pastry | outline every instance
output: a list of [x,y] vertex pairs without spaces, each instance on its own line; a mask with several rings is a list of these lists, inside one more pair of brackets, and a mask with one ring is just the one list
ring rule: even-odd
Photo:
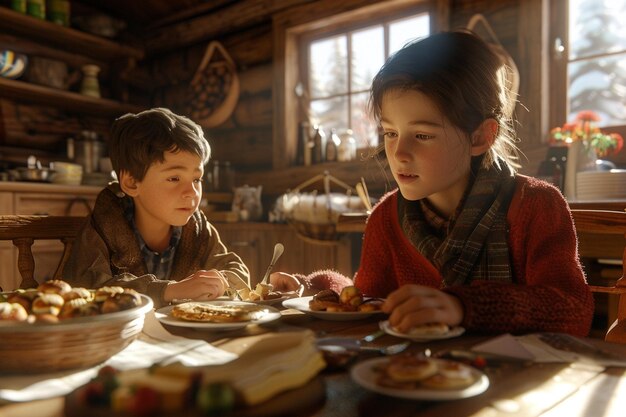
[[102,305],[101,309],[102,313],[110,313],[129,309],[140,306],[142,302],[141,297],[138,292],[132,289],[124,289],[123,292],[114,294],[105,299]]
[[369,312],[380,311],[384,302],[384,300],[377,298],[372,298],[364,301],[358,307],[358,311],[365,312]]
[[[419,336],[425,336],[442,335],[447,334],[450,330],[449,326],[444,323],[429,323],[414,327],[404,334],[414,337]],[[397,329],[394,328],[397,332],[402,333]]]
[[319,292],[315,294],[309,302],[309,308],[314,311],[325,311],[329,306],[334,307],[340,304],[339,294],[332,290],[327,289]]
[[25,321],[28,317],[28,313],[26,309],[22,305],[17,303],[1,302],[0,305],[0,320],[21,321]]
[[59,313],[59,318],[64,319],[70,318],[77,317],[81,316],[80,312],[82,307],[86,305],[89,302],[83,298],[77,298],[70,300],[66,301]]
[[77,288],[73,288],[68,292],[62,295],[66,302],[67,301],[79,298],[85,299],[85,300],[89,301],[93,298],[94,294],[90,291],[84,288],[80,287],[75,287]]
[[106,286],[100,288],[96,290],[94,297],[95,302],[101,303],[105,301],[109,297],[115,294],[122,293],[124,292],[124,288],[117,286]]
[[16,303],[20,304],[28,311],[30,311],[32,302],[40,293],[35,289],[25,289],[27,290],[20,289],[12,293],[7,296],[7,301],[10,303]]
[[473,384],[476,380],[475,375],[469,367],[461,363],[449,361],[438,361],[438,372],[432,376],[423,380],[422,385],[429,388],[442,389],[455,389],[464,388]]
[[438,372],[438,368],[436,362],[432,359],[411,353],[400,355],[391,358],[386,370],[386,375],[393,380],[399,382],[412,382],[421,381],[434,375]]
[[49,280],[42,283],[37,287],[37,291],[42,293],[46,293],[57,294],[62,295],[70,291],[72,288],[70,284],[62,280]]
[[363,297],[360,291],[357,287],[353,286],[348,286],[343,288],[341,292],[339,297],[342,304],[349,305],[356,307],[363,302]]
[[64,303],[63,297],[61,295],[54,293],[41,293],[38,297],[34,299],[31,308],[31,312],[34,314],[49,314],[58,315]]

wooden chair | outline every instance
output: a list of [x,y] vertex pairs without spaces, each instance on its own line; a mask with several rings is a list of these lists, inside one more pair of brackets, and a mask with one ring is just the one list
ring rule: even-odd
[[60,278],[65,264],[70,254],[73,242],[86,221],[88,217],[60,216],[18,215],[2,215],[0,219],[0,240],[11,240],[18,250],[18,256],[17,265],[22,279],[20,288],[30,288],[37,287],[38,283],[34,278],[35,261],[32,252],[32,246],[35,240],[60,240],[64,246],[64,250],[53,277],[55,279]]
[[605,239],[612,235],[616,235],[625,238],[620,240],[623,247],[622,256],[622,275],[613,286],[604,286],[590,285],[591,291],[599,293],[604,293],[618,295],[619,298],[617,310],[617,318],[610,326],[605,338],[606,341],[621,343],[626,343],[626,229],[626,212],[597,210],[584,210],[575,209],[571,210],[576,230],[579,238],[579,242],[584,239],[584,234],[604,235]]

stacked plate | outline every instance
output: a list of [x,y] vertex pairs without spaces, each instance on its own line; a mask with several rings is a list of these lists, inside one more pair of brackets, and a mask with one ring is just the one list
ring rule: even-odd
[[20,77],[24,72],[26,68],[28,61],[25,55],[16,53],[10,50],[0,50],[0,76],[13,79]]
[[55,172],[52,178],[52,182],[57,184],[74,185],[80,185],[82,180],[83,174],[83,168],[81,165],[72,163],[64,162],[51,162],[50,166]]
[[620,169],[613,169],[609,171],[586,171],[578,172],[576,178],[576,196],[577,200],[592,200],[615,199],[626,199],[626,170]]

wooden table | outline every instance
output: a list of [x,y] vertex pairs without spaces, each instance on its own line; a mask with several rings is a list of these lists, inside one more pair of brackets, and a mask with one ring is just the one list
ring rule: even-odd
[[[490,387],[484,394],[468,399],[434,402],[397,399],[369,392],[352,381],[346,368],[322,373],[326,388],[326,401],[317,408],[304,413],[289,415],[295,417],[407,417],[446,416],[505,417],[516,416],[569,417],[584,416],[623,417],[626,406],[626,368],[605,368],[580,364],[536,364],[510,361],[489,364],[485,371],[490,379]],[[208,334],[182,328],[168,328],[172,333],[194,338],[202,338],[218,346],[234,337],[253,334],[266,331],[286,331],[294,327],[307,327],[320,336],[345,336],[359,339],[378,330],[380,316],[357,321],[325,321],[298,314],[284,316],[276,325],[231,333],[228,337],[218,334]],[[451,349],[467,349],[493,336],[467,334],[457,338],[426,343],[412,343],[409,350],[422,351],[428,347],[434,354]],[[587,339],[609,350],[626,355],[626,346],[611,344],[595,339]],[[371,343],[372,346],[384,346],[402,341],[396,337],[385,335]],[[358,361],[378,356],[371,353],[361,353]]]
[[[419,401],[398,399],[377,394],[362,388],[351,380],[347,369],[324,371],[321,376],[325,385],[326,400],[304,412],[289,414],[290,417],[407,417],[446,416],[505,417],[517,416],[567,417],[586,416],[623,417],[626,409],[626,368],[605,368],[580,364],[534,364],[519,362],[492,362],[484,369],[490,380],[490,387],[485,393],[472,398],[448,401]],[[320,336],[343,336],[360,338],[377,330],[380,316],[357,321],[330,321],[320,320],[298,313],[283,316],[281,320],[263,327],[251,326],[245,330],[217,333],[208,333],[191,329],[167,327],[172,333],[196,339],[207,340],[217,347],[238,337],[267,332],[282,332],[304,327],[310,329]],[[21,405],[0,407],[0,416],[7,417],[37,416],[42,417],[63,417],[63,399],[56,398]],[[467,349],[479,342],[490,338],[486,336],[466,334],[457,338],[426,343],[413,343],[409,349],[419,351],[429,348],[435,353],[451,349]],[[609,350],[626,355],[626,346],[610,344],[594,339],[588,339]],[[371,344],[377,346],[398,343],[399,339],[385,334]],[[363,352],[357,360],[364,360],[377,355]]]

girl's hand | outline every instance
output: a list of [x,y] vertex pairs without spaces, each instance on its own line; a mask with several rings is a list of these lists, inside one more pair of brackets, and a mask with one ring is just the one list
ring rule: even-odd
[[462,322],[464,313],[460,300],[456,297],[434,288],[417,285],[404,285],[389,295],[383,305],[382,310],[389,314],[389,323],[400,332],[408,332],[412,328],[421,325],[434,322],[447,324],[451,326],[457,326]]
[[171,301],[175,299],[190,299],[202,301],[211,300],[223,295],[228,285],[226,278],[217,270],[199,270],[183,280],[176,282],[171,282],[166,288],[164,294],[165,301]]
[[270,283],[273,287],[274,291],[286,292],[299,290],[300,284],[299,280],[293,275],[281,272],[275,272],[270,274]]

